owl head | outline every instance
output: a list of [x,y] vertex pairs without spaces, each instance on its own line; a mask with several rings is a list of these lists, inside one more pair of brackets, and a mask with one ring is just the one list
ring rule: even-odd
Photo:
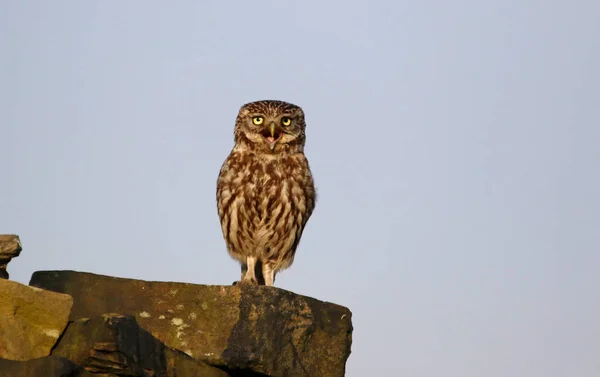
[[303,110],[298,106],[287,102],[272,100],[264,100],[248,103],[242,106],[237,117],[234,133],[236,145],[247,147],[258,153],[273,154],[302,152],[305,144],[305,119]]

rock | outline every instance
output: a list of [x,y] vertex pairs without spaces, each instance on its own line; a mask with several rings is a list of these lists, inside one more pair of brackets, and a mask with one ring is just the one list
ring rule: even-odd
[[5,377],[93,377],[93,375],[80,366],[66,359],[55,356],[47,356],[40,358],[24,361],[17,361],[0,359],[0,376]]
[[165,282],[151,282],[68,271],[40,271],[33,274],[30,285],[58,292],[70,294],[74,299],[70,320],[93,317],[107,313],[119,313],[134,316],[141,327],[169,346],[183,351],[194,358],[219,367],[235,375],[247,375],[251,372],[269,376],[305,376],[338,377],[344,376],[346,361],[350,353],[352,328],[351,313],[347,308],[300,295],[274,287],[258,286],[212,286]]
[[37,288],[31,287],[12,281],[0,279],[0,358],[15,360],[25,360],[47,356],[66,327],[73,301],[69,295],[47,291]]
[[11,260],[13,258],[18,257],[22,249],[19,237],[16,235],[0,235],[0,278],[8,279],[9,275],[7,271],[7,265]]
[[146,331],[140,328],[133,316],[125,316],[118,314],[107,314],[89,319],[80,319],[70,324],[52,354],[66,358],[80,365],[94,374],[109,374],[119,376],[129,376],[144,377],[149,376],[172,377],[225,377],[229,376],[226,372],[196,360],[180,351],[169,348]]

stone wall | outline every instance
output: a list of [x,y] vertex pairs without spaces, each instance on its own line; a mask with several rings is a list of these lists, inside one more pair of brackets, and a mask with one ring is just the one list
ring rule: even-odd
[[[146,377],[229,376],[307,376],[344,377],[346,361],[350,353],[352,334],[351,312],[347,308],[273,287],[259,286],[217,286],[170,282],[156,282],[112,277],[73,271],[39,271],[34,273],[28,286],[0,278],[0,353],[0,377],[49,376],[142,376]],[[20,253],[20,242],[16,236],[0,236],[0,252],[10,249],[13,256],[17,245]],[[3,248],[3,237],[14,246]]]

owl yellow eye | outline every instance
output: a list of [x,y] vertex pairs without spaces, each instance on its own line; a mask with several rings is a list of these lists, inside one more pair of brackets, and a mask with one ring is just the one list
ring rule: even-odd
[[291,123],[291,119],[287,117],[283,117],[282,119],[281,117],[281,121],[284,126],[289,126]]
[[263,123],[264,119],[264,118],[260,116],[257,116],[252,118],[253,122],[255,125],[259,125]]

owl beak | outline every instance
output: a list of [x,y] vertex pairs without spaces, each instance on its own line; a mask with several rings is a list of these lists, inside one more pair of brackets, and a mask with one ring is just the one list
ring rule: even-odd
[[276,143],[281,136],[281,134],[277,128],[276,124],[273,122],[269,124],[268,129],[265,129],[266,132],[263,133],[263,136],[268,144],[270,149],[273,151],[275,147]]

